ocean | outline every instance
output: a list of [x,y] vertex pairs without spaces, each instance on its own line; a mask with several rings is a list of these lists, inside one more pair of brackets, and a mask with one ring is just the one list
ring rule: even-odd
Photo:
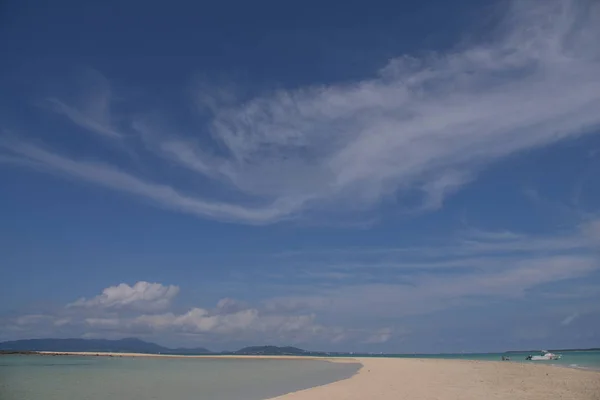
[[[298,360],[213,358],[209,359],[197,358],[107,357],[9,355],[0,357],[0,400],[54,400],[75,399],[98,400],[112,399],[120,400],[262,400],[291,392],[325,384],[350,377],[358,371],[360,365],[355,363],[331,363],[324,360],[302,359]],[[563,352],[562,360],[538,362],[526,361],[527,353],[510,353],[511,362],[526,362],[538,365],[556,365],[565,367],[600,370],[600,351],[583,351],[579,352]],[[505,353],[487,353],[483,354],[420,354],[391,356],[401,358],[430,358],[499,361]]]
[[355,363],[334,363],[318,360],[229,359],[201,359],[134,357],[100,357],[7,355],[0,357],[0,400],[59,400],[72,399],[103,400],[107,399],[124,400],[261,400],[351,377],[361,366]]
[[530,354],[537,355],[542,353],[536,352],[529,353],[525,352],[513,353],[491,353],[471,354],[467,353],[447,354],[425,354],[395,355],[391,357],[406,358],[426,358],[449,359],[482,360],[480,361],[501,361],[503,356],[509,356],[512,362],[518,362],[547,365],[556,365],[566,367],[586,369],[600,370],[600,351],[569,351],[565,352],[556,352],[556,354],[562,354],[561,360],[545,361],[528,361],[524,359]]

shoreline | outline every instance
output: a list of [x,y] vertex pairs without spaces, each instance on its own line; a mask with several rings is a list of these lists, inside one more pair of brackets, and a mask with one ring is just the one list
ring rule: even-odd
[[299,359],[310,360],[320,360],[332,362],[353,362],[360,363],[360,360],[395,359],[404,360],[432,360],[485,363],[495,363],[524,365],[536,367],[557,367],[561,369],[591,371],[600,373],[600,368],[576,364],[559,364],[550,362],[538,363],[527,363],[519,361],[507,361],[464,359],[431,358],[395,357],[375,356],[377,357],[327,356],[301,355],[254,355],[232,354],[200,354],[196,355],[190,354],[174,354],[119,352],[98,352],[88,351],[84,352],[58,351],[0,351],[0,357],[4,355],[27,355],[50,356],[69,356],[92,357],[135,357],[158,358],[181,358],[204,359],[274,359],[295,360]]
[[401,398],[450,400],[467,399],[481,399],[544,400],[550,398],[565,398],[577,400],[600,400],[600,371],[549,364],[544,365],[513,362],[452,359],[435,359],[367,357],[270,356],[266,355],[185,355],[99,352],[45,352],[21,352],[25,355],[52,356],[118,357],[172,358],[186,359],[235,359],[318,360],[336,363],[357,363],[361,365],[355,374],[348,378],[322,385],[274,397],[268,400],[389,400]]
[[97,352],[89,351],[81,352],[77,351],[73,352],[69,351],[64,352],[60,351],[13,351],[15,352],[0,351],[0,356],[7,355],[28,355],[51,356],[71,356],[94,357],[139,357],[162,358],[184,358],[207,359],[286,359],[293,360],[297,359],[312,360],[321,360],[335,362],[361,362],[357,360],[389,359],[412,360],[438,360],[464,362],[475,362],[512,364],[533,366],[556,367],[563,369],[571,369],[589,371],[600,372],[600,368],[576,364],[561,364],[549,362],[529,363],[515,360],[511,361],[482,360],[472,359],[453,359],[447,358],[389,357],[381,356],[371,357],[359,356],[355,357],[349,356],[325,356],[303,355],[254,355],[232,354],[176,354],[144,353],[122,352]]
[[[353,377],[324,385],[282,395],[267,400],[355,400],[369,399],[378,400],[389,400],[401,398],[449,400],[474,399],[492,399],[539,400],[551,398],[567,398],[577,400],[600,400],[600,372],[552,365],[539,365],[490,361],[433,359],[371,358],[355,358],[362,366]],[[340,359],[332,359],[333,363]]]

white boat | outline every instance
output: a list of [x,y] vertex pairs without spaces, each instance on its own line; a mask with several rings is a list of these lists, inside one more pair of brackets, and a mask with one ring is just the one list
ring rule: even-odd
[[549,352],[545,350],[542,350],[541,355],[529,355],[526,359],[526,360],[535,361],[547,361],[558,360],[562,358],[562,355]]

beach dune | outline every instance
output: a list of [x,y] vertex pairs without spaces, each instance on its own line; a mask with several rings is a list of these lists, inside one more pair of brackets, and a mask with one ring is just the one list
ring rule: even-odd
[[600,399],[600,373],[553,366],[484,361],[382,358],[358,358],[363,366],[359,372],[350,379],[277,397],[278,400],[440,400],[498,399],[507,400],[575,399],[590,400]]

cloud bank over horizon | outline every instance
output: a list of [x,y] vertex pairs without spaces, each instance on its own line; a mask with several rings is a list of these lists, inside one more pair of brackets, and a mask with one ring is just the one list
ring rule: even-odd
[[316,340],[332,343],[350,340],[368,343],[384,343],[392,337],[391,328],[347,329],[336,326],[325,326],[315,322],[315,314],[279,312],[264,306],[254,307],[231,298],[222,298],[213,309],[193,307],[183,313],[176,313],[165,308],[179,292],[178,286],[139,281],[131,286],[125,283],[105,288],[100,295],[88,300],[80,299],[52,313],[23,315],[6,321],[9,330],[18,333],[43,331],[52,336],[62,331],[77,332],[83,337],[115,337],[165,335],[172,337],[194,337],[194,343],[202,342],[220,346],[233,341],[251,343],[266,341],[273,343],[306,343]]
[[[231,289],[221,294],[236,296],[222,298],[212,307],[177,303],[180,286],[139,281],[132,285],[124,283],[104,288],[98,296],[78,299],[48,313],[19,315],[3,320],[8,329],[0,337],[9,338],[47,334],[104,338],[138,336],[154,340],[205,346],[215,349],[226,349],[229,342],[244,345],[265,343],[290,344],[321,349],[365,350],[377,346],[390,346],[397,351],[433,333],[428,329],[432,319],[447,323],[447,318],[483,306],[514,302],[537,305],[533,308],[524,307],[510,316],[489,314],[475,318],[483,329],[493,319],[538,318],[536,338],[523,338],[523,327],[510,324],[492,334],[498,351],[503,340],[517,340],[533,344],[533,340],[556,340],[554,336],[579,327],[575,324],[600,314],[600,308],[591,300],[600,296],[600,288],[587,278],[598,274],[600,267],[597,243],[600,238],[591,227],[597,225],[596,220],[562,235],[535,236],[506,232],[467,231],[432,247],[327,249],[321,252],[273,253],[271,257],[285,260],[276,274],[259,270],[251,271],[254,281],[249,290],[247,273],[230,279]],[[587,326],[593,334],[600,326]],[[280,289],[286,295],[277,295]]]

